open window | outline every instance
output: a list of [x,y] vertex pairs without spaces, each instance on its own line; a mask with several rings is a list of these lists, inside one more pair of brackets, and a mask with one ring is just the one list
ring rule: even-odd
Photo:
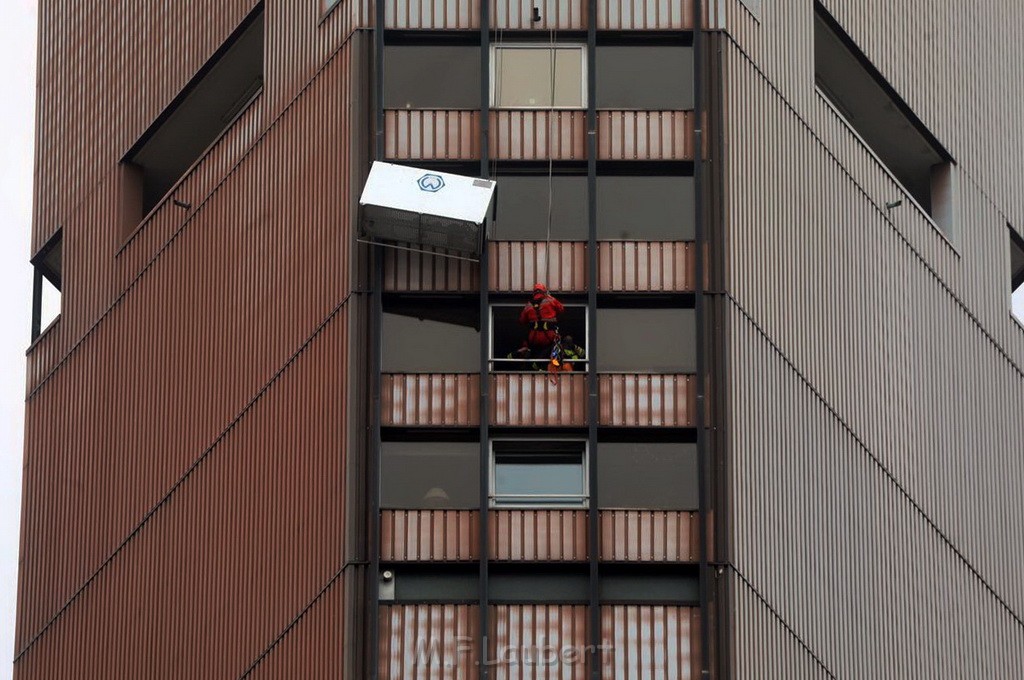
[[692,309],[623,307],[619,308],[598,308],[597,313],[597,333],[596,360],[599,371],[637,373],[692,373],[697,369],[695,364],[696,327],[694,313]]
[[601,109],[652,110],[692,110],[694,105],[693,68],[692,48],[678,45],[660,45],[618,46],[599,45],[596,49],[596,106]]
[[1011,306],[1014,316],[1024,324],[1024,238],[1010,227],[1010,270],[1011,292]]
[[[526,303],[500,303],[491,305],[491,357],[491,370],[497,372],[528,372],[546,370],[550,354],[541,351],[521,352],[527,342],[529,327],[519,323],[519,317]],[[573,350],[572,354],[565,354],[564,358],[573,371],[586,371],[587,361],[586,342],[588,331],[588,319],[586,304],[565,304],[565,312],[557,325],[564,350]],[[578,358],[569,359],[570,355]]]
[[479,370],[480,362],[479,311],[474,304],[443,300],[424,302],[387,304],[383,316],[381,370],[387,373],[443,373],[474,372]]
[[[818,89],[880,160],[914,200],[949,237],[953,232],[954,179],[951,156],[875,68],[851,39],[821,5],[816,3],[815,26],[815,76]],[[889,208],[896,208],[900,199],[894,197]]]
[[155,207],[188,170],[235,120],[262,89],[264,57],[264,12],[261,3],[239,26],[127,153],[123,160],[126,166],[127,192],[139,196],[138,200],[126,199],[124,203],[133,214],[124,215],[126,222],[132,227]]
[[566,44],[520,43],[495,45],[491,49],[491,107],[498,108],[540,109],[548,108],[581,109],[587,106],[586,49],[585,44]]
[[470,509],[479,507],[479,444],[474,442],[406,442],[386,441],[381,443],[380,462],[380,505],[382,509]]
[[61,312],[63,279],[62,274],[62,232],[58,231],[40,250],[32,260],[33,270],[33,292],[31,330],[31,339],[34,340],[58,318]]
[[480,47],[476,45],[436,45],[386,45],[384,55],[384,81],[383,104],[385,109],[480,109]]
[[[554,174],[552,176],[542,175],[500,175],[496,178],[498,187],[494,221],[491,227],[490,239],[495,240],[526,241],[539,241],[586,240],[588,235],[588,215],[587,176]],[[550,234],[548,231],[550,201]]]
[[598,498],[601,509],[641,509],[698,510],[698,482],[697,453],[695,444],[656,442],[599,442],[598,447]]
[[495,440],[492,444],[491,497],[491,507],[586,507],[588,498],[586,442],[581,440],[548,441],[526,440]]

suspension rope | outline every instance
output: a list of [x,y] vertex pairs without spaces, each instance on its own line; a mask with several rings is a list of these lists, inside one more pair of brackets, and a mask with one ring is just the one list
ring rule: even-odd
[[557,18],[549,31],[550,37],[549,64],[550,68],[550,107],[547,112],[548,118],[547,140],[548,154],[548,202],[546,240],[544,252],[544,282],[547,283],[550,279],[550,250],[553,207],[553,140],[552,130],[555,114],[556,66],[557,22]]

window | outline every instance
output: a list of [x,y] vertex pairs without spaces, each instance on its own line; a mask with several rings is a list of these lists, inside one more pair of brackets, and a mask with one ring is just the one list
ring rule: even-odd
[[689,241],[694,239],[694,186],[692,177],[682,176],[597,176],[597,238],[611,240],[666,240]]
[[601,442],[598,446],[598,500],[601,508],[698,510],[698,475],[696,446],[692,444],[643,442],[635,443]]
[[479,313],[475,306],[436,300],[407,305],[390,305],[383,316],[381,370],[388,373],[474,372],[479,370],[480,360]]
[[694,311],[686,309],[627,308],[600,308],[597,312],[597,335],[596,358],[598,370],[612,372],[667,373],[691,373],[695,372],[695,353],[696,331]]
[[62,232],[58,231],[40,250],[32,260],[33,270],[33,297],[32,306],[31,337],[33,341],[60,316],[62,300]]
[[544,241],[548,239],[548,212],[550,195],[551,213],[550,240],[586,240],[588,235],[588,222],[587,177],[583,175],[557,175],[547,176],[504,175],[497,177],[497,195],[494,220],[489,237],[493,240],[515,240]]
[[193,164],[261,91],[263,82],[264,35],[263,4],[252,12],[135,144],[125,157],[124,162],[130,164],[135,172],[129,173],[130,185],[127,190],[141,194],[140,209],[136,222],[153,209]]
[[[519,316],[527,301],[525,294],[523,303],[495,304],[491,306],[491,368],[495,371],[521,371],[546,370],[548,354],[535,353],[530,357],[516,357],[515,353],[527,340],[528,328],[519,323]],[[586,340],[588,331],[587,308],[585,304],[565,304],[566,311],[559,320],[558,327],[565,347],[570,343],[581,348],[586,355]],[[585,370],[586,361],[572,361],[573,370]]]
[[585,447],[584,441],[542,441],[505,440],[492,442],[491,502],[493,507],[513,507],[536,506],[559,507],[582,507],[586,505],[588,496]]
[[383,509],[470,509],[479,507],[480,487],[479,469],[480,453],[479,443],[469,442],[391,442],[381,442],[380,463],[380,504]]
[[[820,5],[816,5],[815,30],[815,77],[818,88],[921,208],[928,213],[947,235],[952,235],[954,180],[951,157],[835,21]],[[891,207],[895,208],[897,199],[893,199]]]
[[383,104],[386,109],[480,109],[480,47],[471,45],[390,45],[385,47],[384,60],[384,81]]
[[598,46],[596,50],[596,106],[601,109],[672,110],[692,110],[694,105],[693,88],[693,60],[691,47],[646,45],[642,46]]
[[1024,238],[1010,227],[1010,242],[1011,260],[1010,264],[1011,294],[1011,305],[1013,313],[1017,319],[1024,323]]
[[546,45],[539,43],[534,44],[500,45],[492,47],[491,62],[491,105],[496,108],[586,108],[586,95],[585,44],[570,44]]

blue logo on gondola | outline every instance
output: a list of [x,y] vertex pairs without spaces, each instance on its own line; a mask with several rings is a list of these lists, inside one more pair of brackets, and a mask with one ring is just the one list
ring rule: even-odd
[[422,191],[434,193],[442,189],[445,185],[443,178],[436,174],[426,174],[417,180],[417,182],[419,187]]

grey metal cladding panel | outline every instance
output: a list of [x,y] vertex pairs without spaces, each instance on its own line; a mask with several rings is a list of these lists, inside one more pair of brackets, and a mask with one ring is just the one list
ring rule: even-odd
[[[1014,677],[1024,665],[1024,628],[985,586],[822,401],[733,304],[726,320],[736,341],[729,356],[734,378],[733,410],[738,426],[733,429],[734,539],[733,562],[738,573],[757,594],[791,628],[789,636],[803,642],[835,677],[961,677],[972,673],[984,677]],[[766,628],[754,620],[771,618],[763,602],[749,601],[737,593],[735,650],[738,669],[803,663],[804,652],[791,646],[760,644]]]
[[[1024,129],[1008,122],[1017,120],[1024,105],[1024,54],[1024,5],[1013,2],[989,3],[936,3],[931,0],[910,0],[896,4],[886,0],[823,0],[823,4],[911,108],[953,155],[958,165],[1015,224],[1024,223],[1024,192],[1019,191],[1019,179],[1024,168]],[[765,2],[757,19],[744,9],[740,0],[723,0],[726,30],[800,115],[807,116],[813,105],[813,3]]]
[[[1024,378],[1019,329],[1007,318],[1005,287],[1005,221],[979,188],[965,180],[959,210],[965,228],[959,256],[913,211],[888,215],[876,205],[890,186],[873,159],[828,118],[810,87],[812,118],[801,118],[792,100],[785,102],[734,46],[725,45],[726,139],[734,139],[725,158],[728,322],[734,552],[738,570],[838,677],[954,677],[976,669],[986,676],[1014,676],[1024,664],[1024,585],[1019,577],[1019,546],[1024,543],[1024,509],[1018,487],[1024,476]],[[762,661],[781,677],[801,677],[795,652],[766,650],[755,637],[776,629],[744,621],[760,610],[736,608],[736,667],[758,678]],[[983,578],[1016,614],[1016,620],[987,589]],[[769,350],[755,323],[779,351]],[[777,560],[779,553],[800,556],[794,560]]]
[[[924,246],[917,250],[906,222],[873,205],[851,177],[862,174],[855,160],[850,171],[840,165],[747,66],[743,57],[731,50],[729,96],[734,103],[729,129],[766,129],[757,146],[732,145],[727,182],[734,186],[727,199],[729,258],[728,291],[948,535],[1019,610],[1024,610],[1024,589],[1015,560],[1003,546],[1024,544],[1024,505],[1010,481],[1024,479],[1024,461],[1019,454],[1024,436],[1024,359],[1017,345],[999,345],[996,333],[1021,333],[1005,310],[975,313],[953,295],[935,267],[927,266]],[[1002,221],[984,221],[991,213],[979,209],[969,241],[983,252],[993,252],[1006,234]],[[1006,282],[977,276],[1004,301]],[[980,204],[970,191],[964,207]],[[987,267],[1002,269],[1002,257]],[[968,464],[982,455],[986,465]],[[746,183],[757,186],[757,191],[742,191]],[[992,325],[977,325],[988,315]],[[790,162],[777,163],[783,153]]]

